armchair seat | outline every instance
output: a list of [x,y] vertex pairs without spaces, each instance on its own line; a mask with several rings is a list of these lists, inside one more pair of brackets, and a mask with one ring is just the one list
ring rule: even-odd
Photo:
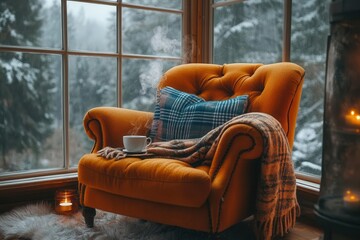
[[79,177],[79,181],[88,186],[102,191],[127,197],[132,198],[174,205],[189,207],[199,207],[205,202],[209,195],[211,187],[211,181],[208,172],[208,167],[204,167],[194,168],[182,161],[157,158],[143,159],[129,157],[118,161],[107,161],[93,154],[86,154],[82,159],[78,167],[80,172],[82,173]]

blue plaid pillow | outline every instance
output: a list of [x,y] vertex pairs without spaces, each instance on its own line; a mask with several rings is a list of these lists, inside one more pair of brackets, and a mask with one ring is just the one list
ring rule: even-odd
[[157,103],[155,108],[154,117],[150,134],[154,141],[166,141],[176,139],[189,139],[202,137],[211,130],[224,123],[236,116],[243,114],[246,109],[249,96],[245,95],[223,101],[207,101],[193,94],[182,92],[170,87],[165,87],[159,91],[157,98]]

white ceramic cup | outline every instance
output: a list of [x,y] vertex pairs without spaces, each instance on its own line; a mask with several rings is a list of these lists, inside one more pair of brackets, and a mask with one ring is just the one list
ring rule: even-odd
[[127,135],[123,136],[123,143],[125,148],[124,150],[128,152],[132,152],[134,153],[138,152],[142,152],[146,151],[146,147],[150,145],[152,142],[151,138],[141,135]]

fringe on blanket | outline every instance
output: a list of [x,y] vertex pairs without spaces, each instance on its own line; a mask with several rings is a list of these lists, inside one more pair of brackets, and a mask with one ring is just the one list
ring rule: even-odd
[[268,219],[256,219],[253,226],[255,235],[257,240],[268,240],[273,239],[277,237],[282,237],[287,233],[294,227],[296,222],[296,218],[300,215],[300,208],[298,204],[296,202],[296,205],[290,209],[287,213],[279,217],[276,216],[272,218]]

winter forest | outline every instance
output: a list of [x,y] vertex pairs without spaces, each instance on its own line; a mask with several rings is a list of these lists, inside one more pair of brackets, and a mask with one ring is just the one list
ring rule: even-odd
[[[132,8],[122,8],[121,17],[121,50],[124,57],[117,59],[117,39],[116,6],[67,1],[67,17],[66,42],[63,42],[60,0],[0,0],[0,45],[26,48],[45,49],[45,51],[0,51],[0,175],[20,171],[64,168],[67,153],[70,160],[70,166],[75,168],[80,156],[91,151],[92,143],[85,134],[82,123],[83,117],[87,110],[96,106],[117,106],[118,98],[118,88],[122,107],[141,110],[153,111],[155,103],[156,85],[162,74],[168,69],[181,63],[186,54],[182,50],[183,45],[182,26],[182,15],[170,12],[154,11]],[[329,33],[328,12],[329,0],[310,0],[306,1],[293,1],[291,35],[291,60],[305,68],[306,72],[293,152],[293,159],[296,170],[317,175],[321,173],[322,143],[323,93],[325,77],[326,40]],[[251,0],[224,7],[213,8],[213,62],[219,64],[235,62],[254,62],[269,63],[281,61],[282,51],[283,16],[283,0]],[[139,0],[126,2],[180,10],[182,5],[181,1]],[[62,51],[65,43],[70,53],[65,60]],[[67,136],[68,152],[64,151],[64,136]],[[151,56],[151,58],[135,57],[140,55]],[[68,127],[63,128],[67,121]],[[96,54],[81,54],[87,52]]]

